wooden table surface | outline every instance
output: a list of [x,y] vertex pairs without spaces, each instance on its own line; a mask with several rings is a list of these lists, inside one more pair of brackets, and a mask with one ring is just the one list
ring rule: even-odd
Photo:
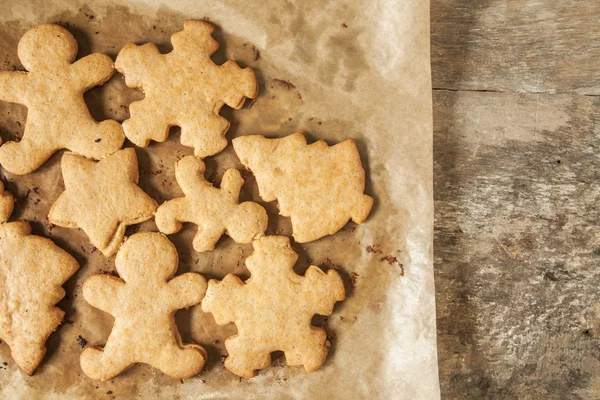
[[432,0],[431,13],[434,135],[435,235],[435,266],[440,380],[443,399],[600,399],[600,180],[600,0]]

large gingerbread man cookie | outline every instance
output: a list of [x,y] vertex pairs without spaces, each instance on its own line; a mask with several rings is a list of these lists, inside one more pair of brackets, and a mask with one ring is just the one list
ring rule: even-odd
[[206,290],[206,281],[202,275],[195,273],[186,273],[173,278],[178,267],[178,255],[175,246],[162,234],[149,232],[136,234],[130,237],[119,251],[115,263],[120,278],[107,274],[90,276],[83,284],[83,297],[93,306],[110,314],[115,318],[114,327],[103,349],[98,347],[87,348],[80,356],[81,369],[91,378],[105,381],[114,377],[136,363],[147,363],[176,379],[184,379],[195,375],[203,368],[207,355],[201,346],[194,344],[183,344],[174,319],[174,314],[178,309],[187,308],[200,303]]
[[4,187],[0,181],[0,337],[10,346],[12,357],[22,370],[31,376],[44,358],[46,351],[45,343],[52,332],[57,329],[65,313],[54,305],[65,296],[65,292],[61,286],[76,272],[79,266],[76,260],[68,253],[54,244],[50,239],[32,235],[30,225],[26,222],[7,222],[13,208],[14,200],[11,194],[3,191]]
[[15,71],[0,71],[0,100],[25,105],[28,109],[23,138],[18,142],[9,142],[0,147],[0,164],[11,173],[22,175],[35,171],[53,154],[62,147],[86,157],[99,159],[120,149],[125,138],[120,124],[113,120],[98,122],[91,116],[83,97],[84,92],[107,81],[114,73],[113,61],[107,55],[95,53],[74,62],[77,52],[77,43],[72,35],[63,27],[49,24],[36,26],[25,33],[18,45],[18,55],[23,65],[29,72]]
[[212,313],[218,325],[234,322],[238,330],[237,334],[227,339],[225,345],[229,355],[225,360],[225,367],[242,378],[255,376],[255,371],[270,366],[272,352],[280,350],[284,352],[288,365],[303,365],[308,372],[315,371],[324,363],[328,352],[325,329],[310,325],[314,314],[330,315],[336,302],[345,299],[344,287],[339,274],[332,269],[326,273],[312,265],[303,276],[296,274],[293,269],[298,257],[290,246],[288,237],[266,236],[254,242],[255,251],[245,262],[252,276],[244,282],[235,275],[229,274],[221,281],[210,280],[202,306],[202,311]]
[[253,202],[238,203],[239,194],[244,181],[237,169],[229,169],[224,173],[220,188],[216,188],[204,178],[205,165],[202,160],[194,156],[187,156],[176,163],[176,180],[186,196],[170,200],[161,205],[158,209],[155,217],[156,223],[161,232],[168,234],[177,233],[182,227],[182,222],[192,222],[198,226],[198,231],[194,238],[193,245],[196,251],[201,252],[213,250],[220,237],[226,232],[236,243],[248,243],[264,234],[268,221],[267,214],[263,207]]
[[350,219],[360,225],[369,215],[374,199],[364,194],[365,184],[365,174],[355,142],[351,138],[330,147],[323,140],[308,145],[304,136],[299,132],[280,139],[270,139],[257,135],[239,137],[233,140],[233,148],[243,164],[252,171],[256,177],[261,198],[266,201],[278,200],[280,215],[291,217],[294,240],[300,243],[309,242],[334,233],[341,229]]
[[131,118],[122,123],[125,134],[135,145],[146,147],[152,139],[159,142],[166,140],[171,126],[179,126],[181,130],[181,143],[186,146],[193,147],[195,155],[202,158],[218,153],[226,147],[227,141],[224,136],[229,127],[229,122],[218,114],[224,103],[235,109],[241,109],[246,98],[255,98],[258,89],[255,74],[250,68],[241,69],[234,61],[228,61],[222,65],[217,65],[209,58],[219,47],[218,43],[212,38],[213,26],[203,21],[190,20],[184,23],[184,30],[172,35],[173,51],[167,54],[161,54],[156,46],[151,43],[140,46],[129,43],[120,52],[115,63],[116,68],[124,74],[127,87],[139,87],[145,92],[145,98],[130,105]]
[[145,221],[153,217],[157,207],[156,201],[150,197],[138,186],[139,173],[136,154],[134,148],[127,148],[117,152],[98,162],[70,153],[64,154],[61,163],[63,178],[66,188],[53,205],[48,216],[50,223],[67,228],[81,228],[88,236],[92,244],[106,256],[112,256],[122,243],[127,226]]

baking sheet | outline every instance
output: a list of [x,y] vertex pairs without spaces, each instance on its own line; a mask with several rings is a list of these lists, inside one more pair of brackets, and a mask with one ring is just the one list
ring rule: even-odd
[[[81,296],[81,283],[92,274],[114,270],[114,257],[108,259],[95,251],[82,231],[49,226],[46,214],[64,188],[60,171],[61,151],[35,173],[21,177],[2,172],[7,188],[18,196],[13,220],[31,220],[34,233],[49,237],[77,258],[82,268],[65,284],[68,296],[58,305],[66,311],[65,322],[49,339],[47,357],[32,378],[21,372],[11,359],[7,344],[0,345],[0,378],[2,398],[142,398],[159,396],[166,398],[380,398],[433,399],[439,397],[437,366],[432,250],[433,203],[432,198],[432,136],[429,49],[429,6],[427,1],[393,0],[339,2],[303,1],[191,1],[40,1],[4,0],[0,14],[0,61],[4,70],[21,68],[16,53],[19,37],[35,24],[56,22],[68,28],[80,43],[78,58],[93,52],[105,52],[113,58],[126,42],[156,42],[163,52],[171,50],[169,38],[188,19],[205,19],[217,26],[215,36],[221,47],[213,59],[220,64],[230,58],[256,71],[261,89],[257,101],[237,112],[224,107],[222,114],[232,122],[227,138],[250,134],[280,137],[301,130],[312,140],[325,139],[330,145],[351,137],[356,140],[368,177],[366,193],[375,198],[375,205],[367,222],[360,226],[350,223],[338,234],[310,243],[292,245],[301,256],[295,270],[302,273],[310,263],[326,268],[339,267],[348,295],[325,324],[333,345],[327,363],[317,372],[309,374],[300,367],[287,368],[281,354],[275,354],[273,366],[244,381],[225,370],[221,363],[224,339],[236,331],[233,325],[220,327],[197,307],[176,313],[184,341],[194,340],[206,347],[210,358],[202,374],[180,383],[146,365],[139,365],[107,383],[87,379],[79,367],[79,335],[93,345],[104,345],[112,326],[112,317],[88,305]],[[252,251],[251,245],[239,245],[223,236],[214,252],[198,254],[190,246],[196,227],[187,224],[182,232],[170,237],[180,252],[180,272],[197,271],[209,278],[221,278],[229,272],[249,276],[243,261]],[[179,131],[174,127],[168,142],[137,149],[141,173],[140,186],[159,202],[182,195],[174,176],[174,162],[193,150],[179,145]],[[104,86],[88,92],[85,97],[95,118],[127,119],[129,104],[144,94],[126,87],[119,73]],[[26,107],[0,102],[0,134],[5,142],[22,136]],[[248,173],[241,199],[259,201],[270,214],[269,234],[291,235],[289,219],[278,216],[275,203],[261,203],[254,178]],[[207,176],[218,184],[225,168],[242,168],[230,145],[221,154],[207,159]],[[156,230],[153,220],[127,229],[127,233]],[[325,323],[324,317],[317,317],[315,323]]]

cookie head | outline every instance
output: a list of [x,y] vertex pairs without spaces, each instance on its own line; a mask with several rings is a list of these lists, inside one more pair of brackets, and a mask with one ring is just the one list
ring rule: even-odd
[[254,252],[251,256],[246,259],[246,265],[251,274],[261,275],[262,274],[269,274],[273,273],[273,268],[285,269],[293,267],[298,258],[297,254],[291,247],[288,238],[283,236],[266,236],[253,242]]
[[189,20],[184,23],[184,30],[174,34],[171,39],[174,50],[177,51],[182,50],[187,52],[190,51],[195,51],[212,54],[219,48],[219,44],[211,37],[214,27],[210,24],[196,20]]
[[267,228],[268,220],[267,214],[263,207],[253,202],[244,202],[235,208],[233,213],[230,218],[230,221],[227,225],[227,234],[237,243],[250,243],[255,239],[261,237]]
[[61,65],[67,65],[73,62],[77,53],[77,43],[71,33],[61,26],[52,24],[37,25],[25,33],[20,40],[18,46],[18,55],[21,62],[26,69],[30,71],[42,70],[55,67]]
[[122,279],[129,283],[138,283],[144,285],[145,282],[152,281],[159,281],[164,282],[174,275],[178,266],[178,254],[175,247],[164,235],[154,232],[137,233],[130,237],[122,246],[117,255],[115,263],[117,271]]

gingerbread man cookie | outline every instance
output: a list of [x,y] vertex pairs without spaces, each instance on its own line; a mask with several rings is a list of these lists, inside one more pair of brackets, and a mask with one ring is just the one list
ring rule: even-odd
[[192,222],[198,226],[198,231],[194,238],[193,245],[196,251],[201,252],[213,250],[220,237],[226,232],[236,243],[249,243],[253,240],[263,235],[268,223],[268,217],[263,207],[253,202],[238,203],[239,194],[244,181],[237,169],[228,169],[223,176],[220,188],[216,188],[204,178],[205,165],[202,160],[193,156],[187,156],[176,163],[176,180],[186,195],[166,202],[159,207],[155,217],[156,223],[160,231],[167,234],[175,233],[181,230],[183,222]]
[[60,149],[65,148],[89,158],[99,159],[120,149],[125,139],[121,126],[117,121],[109,120],[98,122],[91,116],[83,97],[84,92],[107,81],[114,73],[113,61],[107,55],[95,53],[74,62],[77,51],[77,43],[72,35],[63,27],[49,24],[36,26],[25,33],[18,45],[18,56],[24,66],[29,72],[13,71],[0,71],[0,100],[26,105],[28,113],[23,137],[20,142],[9,142],[0,147],[0,164],[10,173],[22,175],[35,171],[53,154]]
[[13,359],[26,374],[32,375],[44,357],[46,350],[45,344],[50,334],[57,329],[65,313],[54,305],[66,295],[61,286],[80,268],[77,261],[68,253],[54,244],[51,240],[31,234],[31,226],[26,222],[7,222],[13,208],[14,199],[10,193],[4,191],[4,185],[0,181],[0,337],[9,345]]
[[290,246],[288,237],[266,236],[254,242],[255,251],[245,262],[252,276],[243,283],[236,275],[229,274],[221,281],[210,280],[202,306],[202,311],[212,313],[218,325],[234,322],[238,330],[237,334],[227,339],[225,345],[229,355],[225,360],[225,367],[238,376],[253,377],[256,370],[270,366],[272,352],[280,350],[284,352],[288,365],[303,365],[308,372],[315,371],[324,363],[328,352],[325,329],[310,325],[314,314],[330,315],[336,302],[345,299],[344,287],[339,274],[332,269],[326,273],[312,265],[303,276],[296,274],[293,269],[298,257]]
[[81,228],[88,236],[92,244],[103,252],[104,256],[110,256],[117,251],[122,242],[127,226],[145,221],[153,217],[157,207],[156,201],[149,197],[137,184],[139,177],[136,153],[133,148],[125,148],[98,162],[70,153],[64,154],[61,164],[63,177],[66,189],[55,202],[49,213],[49,221],[53,224],[68,228]]
[[179,309],[187,308],[200,303],[206,290],[206,281],[202,275],[195,273],[186,273],[173,278],[178,267],[178,255],[175,246],[162,234],[149,232],[135,234],[128,239],[117,254],[116,268],[120,278],[109,274],[93,275],[86,280],[83,286],[84,299],[93,306],[114,316],[115,320],[113,329],[103,349],[96,347],[87,348],[81,355],[80,361],[83,372],[92,379],[107,380],[116,376],[137,362],[149,364],[175,379],[184,379],[196,375],[203,368],[207,355],[201,346],[194,344],[182,344],[173,314]]
[[257,135],[239,137],[233,140],[233,148],[243,164],[252,171],[256,177],[261,198],[265,201],[278,200],[280,215],[291,217],[294,240],[300,243],[309,242],[334,233],[341,229],[350,219],[360,225],[369,215],[374,200],[363,193],[365,188],[365,173],[354,141],[349,139],[330,147],[323,140],[307,145],[305,137],[299,132],[280,139],[270,139]]
[[139,87],[145,92],[145,98],[130,105],[131,118],[122,123],[126,135],[134,144],[144,147],[152,140],[163,142],[168,136],[170,126],[179,126],[181,130],[181,143],[186,146],[193,147],[195,155],[202,158],[218,153],[226,147],[227,141],[224,136],[229,127],[229,122],[218,114],[224,103],[235,109],[241,109],[246,98],[254,98],[257,94],[257,84],[254,72],[249,68],[242,69],[232,60],[218,66],[209,58],[219,47],[218,43],[212,38],[213,26],[203,21],[190,20],[184,23],[184,30],[172,35],[173,51],[167,54],[161,54],[156,46],[151,43],[140,46],[129,43],[120,52],[115,63],[116,68],[124,75],[128,87]]

